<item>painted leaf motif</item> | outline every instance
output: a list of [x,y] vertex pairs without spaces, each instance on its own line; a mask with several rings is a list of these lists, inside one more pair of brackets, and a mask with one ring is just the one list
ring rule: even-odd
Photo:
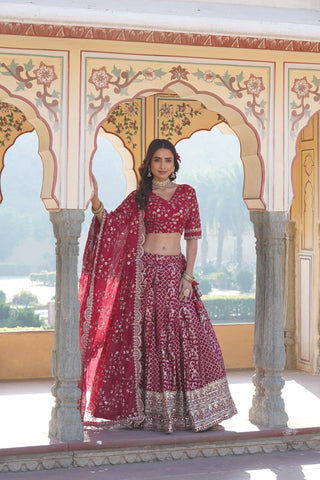
[[312,81],[313,84],[317,87],[319,87],[320,85],[320,78],[317,78],[314,74]]
[[204,77],[204,73],[198,69],[197,72],[193,73],[194,76],[198,79],[203,79]]
[[112,72],[114,76],[119,77],[120,77],[121,73],[121,69],[118,68],[114,65]]
[[162,78],[162,76],[166,75],[166,71],[165,73],[160,67],[160,69],[154,70],[154,72],[156,76],[156,77],[161,78]]
[[236,75],[236,80],[239,82],[237,83],[241,83],[243,81],[244,77],[244,75],[242,71],[240,74]]
[[16,91],[25,90],[25,83],[23,82],[17,82],[17,86],[15,90]]
[[31,58],[27,64],[24,64],[24,67],[26,71],[31,71],[34,67],[32,60]]

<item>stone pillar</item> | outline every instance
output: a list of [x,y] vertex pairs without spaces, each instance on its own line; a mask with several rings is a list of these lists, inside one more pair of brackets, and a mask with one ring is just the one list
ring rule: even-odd
[[84,212],[77,210],[63,210],[59,212],[51,212],[50,216],[56,240],[56,285],[55,338],[52,363],[53,373],[56,382],[52,388],[52,393],[55,398],[55,405],[52,410],[52,414],[49,429],[49,435],[62,441],[83,440],[83,427],[78,407],[78,402],[80,395],[80,391],[77,386],[80,377],[81,367],[79,344],[79,331],[78,326],[79,320],[78,285],[77,263],[79,252],[78,241],[81,231],[81,224],[84,219]]
[[295,369],[297,366],[296,341],[296,312],[295,303],[296,299],[295,295],[296,289],[296,223],[293,221],[289,221],[286,226],[285,239],[285,250],[284,297],[285,336],[285,342],[286,360],[285,369]]
[[250,218],[254,225],[256,240],[257,264],[255,323],[253,358],[255,369],[255,374],[253,380],[255,387],[255,393],[249,415],[250,422],[260,426],[285,426],[288,419],[281,394],[284,383],[282,375],[285,363],[284,330],[283,299],[283,263],[284,237],[285,227],[289,216],[283,212],[251,212]]

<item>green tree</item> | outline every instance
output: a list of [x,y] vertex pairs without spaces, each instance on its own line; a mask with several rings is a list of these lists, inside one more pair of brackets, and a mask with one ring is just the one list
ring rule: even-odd
[[0,303],[0,327],[6,327],[9,320],[10,314],[10,307],[9,305],[4,303]]
[[4,291],[0,290],[0,304],[4,304],[6,301],[6,295]]
[[242,293],[246,293],[251,291],[252,286],[254,277],[253,273],[247,270],[239,270],[236,277],[239,288]]
[[243,166],[239,163],[234,162],[228,172],[228,178],[230,189],[230,196],[233,205],[230,214],[230,218],[229,229],[236,239],[236,262],[238,270],[242,266],[243,242],[243,237],[245,233],[249,232],[252,227],[250,220],[248,208],[243,200],[242,194],[243,190]]
[[13,296],[12,303],[16,305],[21,305],[25,306],[34,305],[38,304],[38,300],[36,295],[35,295],[31,292],[25,291],[21,291],[20,293]]
[[[194,185],[197,190],[198,197],[201,213],[204,235],[204,241],[208,229],[213,229],[217,235],[217,244],[216,269],[220,271],[223,260],[223,248],[225,237],[229,232],[236,236],[236,262],[239,269],[242,263],[242,241],[244,233],[249,230],[250,223],[248,210],[242,198],[243,182],[243,169],[241,164],[235,162],[228,168],[217,168],[204,171],[196,170],[190,177],[190,183]],[[207,251],[203,252],[202,267],[207,259]],[[207,250],[207,242],[205,242],[205,247]]]
[[43,326],[43,321],[41,320],[39,315],[35,313],[33,308],[26,307],[24,308],[10,309],[10,314],[9,321],[7,326],[11,328],[20,327],[38,327]]
[[205,295],[209,294],[212,288],[212,287],[211,283],[209,279],[205,277],[201,277],[199,283],[200,291]]
[[208,241],[207,237],[208,233],[212,228],[214,223],[214,207],[216,200],[216,194],[214,186],[215,185],[214,178],[214,173],[212,169],[202,170],[204,169],[195,169],[190,172],[185,174],[186,181],[196,189],[200,212],[201,214],[202,233],[201,252],[201,267],[204,271],[208,261]]

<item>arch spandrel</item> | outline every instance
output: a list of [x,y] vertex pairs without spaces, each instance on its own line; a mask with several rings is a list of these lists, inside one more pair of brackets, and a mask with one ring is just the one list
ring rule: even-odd
[[267,191],[264,187],[266,166],[273,156],[268,138],[272,129],[272,120],[270,114],[270,102],[271,94],[269,86],[273,76],[273,65],[266,63],[248,62],[244,65],[238,62],[191,59],[163,59],[159,60],[147,57],[101,55],[97,57],[88,52],[82,52],[82,60],[85,73],[82,78],[82,109],[83,113],[81,131],[83,148],[81,153],[80,168],[84,175],[85,188],[79,188],[85,194],[80,200],[80,205],[87,205],[91,196],[90,177],[90,164],[95,143],[95,136],[110,112],[122,103],[129,102],[138,97],[146,97],[170,90],[183,99],[190,99],[202,102],[207,109],[222,116],[239,138],[242,157],[245,167],[245,174],[250,170],[252,178],[255,174],[254,181],[249,184],[245,175],[244,199],[250,209],[265,210],[267,201]]
[[41,193],[41,197],[47,210],[55,210],[66,206],[67,188],[66,168],[67,160],[67,96],[66,92],[67,56],[66,52],[22,50],[22,49],[9,50],[2,49],[1,56],[0,73],[1,77],[0,100],[15,106],[24,114],[27,120],[37,132],[39,141],[39,154],[42,158],[44,175]]
[[[1,158],[0,159],[0,180],[4,165],[4,156],[5,152],[14,142],[19,135],[35,129],[37,133],[39,141],[39,145],[38,152],[42,160],[43,168],[43,181],[40,196],[47,210],[55,210],[59,209],[59,204],[54,192],[56,181],[56,163],[54,155],[50,148],[50,135],[46,124],[40,119],[36,115],[35,109],[31,105],[20,98],[16,98],[15,96],[8,96],[6,91],[0,86],[0,106],[4,104],[9,105],[12,110],[18,112],[25,120],[23,121],[24,125],[23,129],[15,138],[11,138],[10,143],[5,150],[0,151]],[[2,196],[0,191],[0,203],[2,200]]]
[[320,69],[313,64],[299,64],[301,65],[287,63],[285,66],[285,86],[286,84],[285,95],[286,104],[285,113],[285,163],[286,167],[284,184],[288,187],[285,193],[285,208],[289,211],[294,197],[293,172],[293,167],[297,153],[297,146],[300,137],[304,129],[310,122],[312,118],[320,109]]
[[11,104],[4,102],[0,100],[0,203],[2,202],[3,198],[1,190],[1,174],[4,168],[4,157],[6,152],[15,142],[18,137],[24,133],[31,132],[34,128],[27,120],[24,114],[15,106]]
[[[222,123],[224,119],[221,115],[207,109],[199,100],[181,99],[173,92],[164,92],[159,94],[136,98],[129,102],[121,104],[112,111],[102,126],[103,131],[118,137],[122,140],[123,144],[131,153],[133,160],[133,171],[138,179],[139,174],[138,170],[141,163],[141,159],[145,157],[145,147],[153,138],[165,138],[175,144],[184,139],[190,138],[196,132],[202,130],[210,130],[215,126]],[[122,148],[120,142],[118,147]]]

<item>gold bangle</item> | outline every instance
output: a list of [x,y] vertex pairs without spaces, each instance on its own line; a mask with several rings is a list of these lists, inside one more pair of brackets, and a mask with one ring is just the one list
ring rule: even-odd
[[194,283],[192,282],[196,279],[195,278],[194,276],[189,274],[189,273],[185,271],[182,273],[182,277],[191,283]]
[[92,206],[91,209],[91,210],[94,215],[98,215],[103,212],[104,208],[103,202],[101,201],[100,200],[100,204],[98,208],[98,209],[95,210],[95,208],[94,210]]

